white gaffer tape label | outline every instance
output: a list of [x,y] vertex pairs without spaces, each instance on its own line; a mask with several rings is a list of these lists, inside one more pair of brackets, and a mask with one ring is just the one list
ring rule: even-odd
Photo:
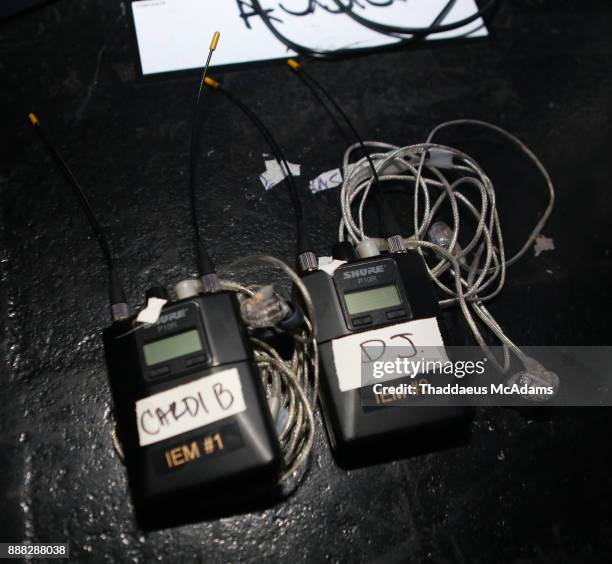
[[288,162],[289,172],[283,163],[282,167],[275,159],[265,160],[266,169],[260,176],[260,180],[266,191],[269,190],[284,180],[288,176],[290,171],[293,176],[300,176],[301,165]]
[[319,175],[314,179],[309,181],[309,189],[313,194],[336,187],[342,184],[342,173],[340,169],[337,168],[332,170],[324,172]]
[[[415,320],[351,335],[333,340],[332,347],[334,362],[340,390],[344,392],[370,385],[374,382],[364,375],[372,373],[372,363],[377,362],[387,362],[408,356],[418,361],[437,360],[448,361],[436,317],[431,318]],[[391,380],[405,376],[405,374],[387,376],[384,380]],[[375,356],[372,355],[372,350],[376,352]]]
[[144,398],[137,401],[135,407],[140,446],[146,446],[209,424],[242,412],[246,409],[239,373],[236,368],[231,368]]
[[156,323],[159,318],[161,311],[163,307],[167,302],[167,300],[154,297],[150,297],[148,300],[147,305],[144,309],[140,311],[136,319],[139,322],[152,324]]

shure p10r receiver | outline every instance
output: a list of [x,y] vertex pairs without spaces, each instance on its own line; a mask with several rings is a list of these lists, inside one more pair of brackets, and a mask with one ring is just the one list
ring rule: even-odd
[[[407,344],[405,338],[416,332],[423,336],[422,347],[434,352],[444,347],[439,307],[425,263],[420,253],[407,249],[398,224],[384,193],[375,165],[362,139],[347,115],[326,89],[293,59],[288,59],[288,65],[326,110],[343,137],[345,132],[335,117],[333,110],[341,117],[362,150],[372,173],[373,180],[365,191],[372,189],[388,253],[381,255],[377,243],[372,240],[367,241],[360,259],[351,242],[342,240],[335,246],[331,265],[319,268],[317,257],[312,253],[302,253],[298,259],[303,281],[310,293],[315,307],[319,348],[323,375],[320,395],[326,427],[335,453],[350,464],[395,457],[399,454],[415,454],[462,440],[465,433],[455,423],[467,419],[469,411],[461,408],[426,405],[405,405],[406,396],[376,393],[375,386],[364,375],[363,355],[368,356],[371,342],[386,345]],[[397,379],[395,383],[413,384],[409,377]],[[343,166],[343,178],[350,168]]]
[[135,500],[146,504],[206,487],[218,489],[224,482],[251,483],[272,479],[278,470],[280,458],[279,447],[245,328],[241,318],[235,293],[221,291],[187,298],[165,305],[156,324],[134,328],[134,317],[117,321],[104,331],[104,344],[118,427],[118,435],[124,450],[131,487]]
[[104,345],[117,425],[117,434],[126,463],[133,499],[138,509],[166,505],[199,491],[207,491],[206,501],[228,492],[220,486],[232,482],[231,494],[271,482],[277,477],[281,459],[280,449],[236,296],[233,292],[221,290],[213,273],[177,284],[177,302],[169,302],[165,289],[156,286],[147,292],[148,308],[154,299],[160,307],[152,320],[142,321],[137,313],[131,315],[115,270],[112,253],[85,194],[67,165],[46,138],[36,117],[32,113],[29,118],[45,144],[64,172],[84,209],[101,246],[110,274],[109,290],[113,322],[103,333]]
[[[310,293],[315,306],[319,346],[323,377],[321,383],[321,403],[327,430],[333,450],[341,457],[355,458],[389,456],[398,450],[388,447],[392,443],[406,445],[420,433],[429,434],[444,426],[465,420],[468,412],[462,408],[415,405],[394,406],[394,402],[404,398],[374,393],[374,384],[362,382],[360,374],[344,374],[349,367],[344,365],[337,345],[357,334],[362,336],[361,342],[380,338],[375,331],[382,328],[397,328],[396,335],[391,332],[386,337],[391,340],[411,332],[411,323],[421,321],[429,324],[433,333],[437,331],[441,343],[443,331],[439,323],[439,307],[422,258],[416,251],[406,251],[361,259],[351,258],[331,272],[314,268],[303,273],[302,278]],[[354,252],[350,243],[344,243],[344,259]],[[360,345],[353,346],[353,354],[361,356]]]
[[[177,302],[169,302],[166,290],[158,286],[147,291],[147,308],[131,315],[117,275],[111,250],[88,199],[69,167],[46,137],[36,116],[30,114],[30,121],[71,185],[100,244],[110,275],[109,290],[113,323],[102,333],[117,424],[118,448],[124,454],[133,500],[146,520],[149,509],[206,508],[220,498],[233,500],[240,491],[250,493],[278,480],[281,458],[280,447],[235,293],[223,290],[199,230],[195,196],[195,178],[198,132],[198,105],[209,62],[219,37],[217,32],[212,42],[196,100],[191,142],[190,195],[199,275],[197,279],[183,281],[177,285]],[[203,499],[192,494],[205,492]]]

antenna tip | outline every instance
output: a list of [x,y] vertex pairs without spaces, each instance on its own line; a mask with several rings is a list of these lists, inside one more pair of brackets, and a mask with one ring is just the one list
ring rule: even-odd
[[292,69],[296,71],[300,69],[301,67],[301,65],[297,60],[293,59],[288,59],[287,62],[288,66]]
[[220,37],[220,33],[219,31],[215,31],[212,38],[210,46],[210,50],[215,50],[217,47]]
[[28,115],[28,117],[30,121],[33,126],[37,126],[39,125],[39,121],[37,117],[34,113],[30,112]]
[[209,86],[213,88],[220,88],[221,84],[219,82],[212,78],[208,76],[207,75],[204,79],[204,83]]

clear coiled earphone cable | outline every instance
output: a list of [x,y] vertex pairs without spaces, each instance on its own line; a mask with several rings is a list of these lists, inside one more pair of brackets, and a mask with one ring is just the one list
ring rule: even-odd
[[[283,272],[300,294],[304,317],[303,327],[291,334],[292,344],[292,352],[290,358],[286,359],[271,345],[262,338],[251,336],[254,358],[262,380],[272,415],[275,421],[283,458],[283,467],[279,482],[290,489],[299,483],[313,447],[315,434],[315,407],[318,395],[319,377],[319,362],[316,338],[316,325],[313,302],[307,289],[297,274],[283,261],[267,255],[257,255],[240,259],[228,266],[228,270],[249,264],[270,266]],[[221,289],[234,292],[245,298],[254,296],[258,287],[247,286],[229,279],[221,279]],[[124,461],[124,452],[118,437],[116,425],[114,422],[111,434],[113,446],[119,458]],[[279,418],[281,411],[285,417]]]
[[[261,264],[281,270],[299,293],[304,310],[304,327],[292,335],[293,350],[290,358],[286,359],[270,344],[257,337],[251,337],[255,358],[270,405],[278,405],[273,410],[273,416],[279,421],[278,413],[282,410],[284,414],[284,422],[277,429],[284,461],[284,468],[280,479],[281,483],[286,483],[302,469],[308,460],[314,443],[315,429],[315,418],[314,411],[318,393],[319,375],[318,349],[316,339],[316,326],[313,302],[307,289],[297,274],[283,261],[267,255],[257,255],[240,259],[231,264],[227,269],[250,264]],[[246,297],[253,296],[256,290],[232,281],[221,280],[221,288],[239,293]]]
[[[507,267],[515,263],[524,255],[540,233],[553,208],[555,194],[550,175],[535,154],[518,138],[498,126],[480,120],[460,119],[442,123],[431,130],[425,142],[402,147],[380,142],[365,142],[366,146],[374,151],[369,155],[374,163],[381,186],[386,182],[404,183],[413,188],[414,208],[413,235],[404,240],[408,248],[416,249],[423,256],[436,257],[436,265],[427,264],[428,275],[444,297],[439,301],[442,308],[458,304],[472,333],[480,347],[499,370],[506,373],[510,366],[510,352],[517,356],[528,370],[538,364],[524,353],[504,332],[484,304],[499,294],[505,283]],[[492,181],[474,159],[458,149],[431,142],[441,129],[461,125],[479,126],[494,131],[508,140],[530,159],[544,178],[549,192],[549,201],[542,215],[517,253],[507,260],[497,208],[495,188]],[[369,237],[365,234],[363,216],[366,202],[375,180],[368,161],[365,157],[351,164],[352,155],[361,146],[357,143],[348,148],[344,155],[341,197],[342,217],[339,228],[339,241],[347,239],[357,245]],[[444,245],[426,240],[436,217],[444,204],[450,207],[452,223]],[[503,363],[499,363],[488,346],[477,324],[477,319],[485,325],[502,344],[504,355]],[[464,247],[459,246],[458,240],[460,229],[466,222],[462,218],[462,211],[472,217],[476,223],[473,235]],[[465,186],[475,188],[479,193],[480,201],[478,207],[460,190]],[[453,277],[454,287],[447,285],[441,277],[446,271]],[[377,239],[379,249],[386,250],[385,240]],[[458,179],[450,180],[448,172],[452,172]],[[356,220],[352,212],[356,205],[357,211]]]

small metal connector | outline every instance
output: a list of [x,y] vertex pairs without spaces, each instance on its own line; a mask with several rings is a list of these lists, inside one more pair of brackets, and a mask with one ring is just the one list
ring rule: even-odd
[[209,47],[210,51],[214,51],[217,47],[220,37],[220,33],[219,31],[215,31],[214,33]]
[[395,235],[386,239],[387,246],[389,254],[402,253],[408,252],[403,238],[401,235]]
[[129,308],[127,303],[116,303],[111,305],[111,315],[113,321],[118,321],[129,317]]
[[212,273],[201,276],[202,288],[203,294],[219,292],[221,288],[218,276],[216,273]]
[[312,251],[307,251],[302,253],[298,257],[298,266],[301,273],[312,272],[318,270],[318,261],[317,257]]
[[209,86],[213,88],[218,88],[221,86],[220,82],[212,78],[213,77],[206,76],[204,79],[204,83],[208,86]]

